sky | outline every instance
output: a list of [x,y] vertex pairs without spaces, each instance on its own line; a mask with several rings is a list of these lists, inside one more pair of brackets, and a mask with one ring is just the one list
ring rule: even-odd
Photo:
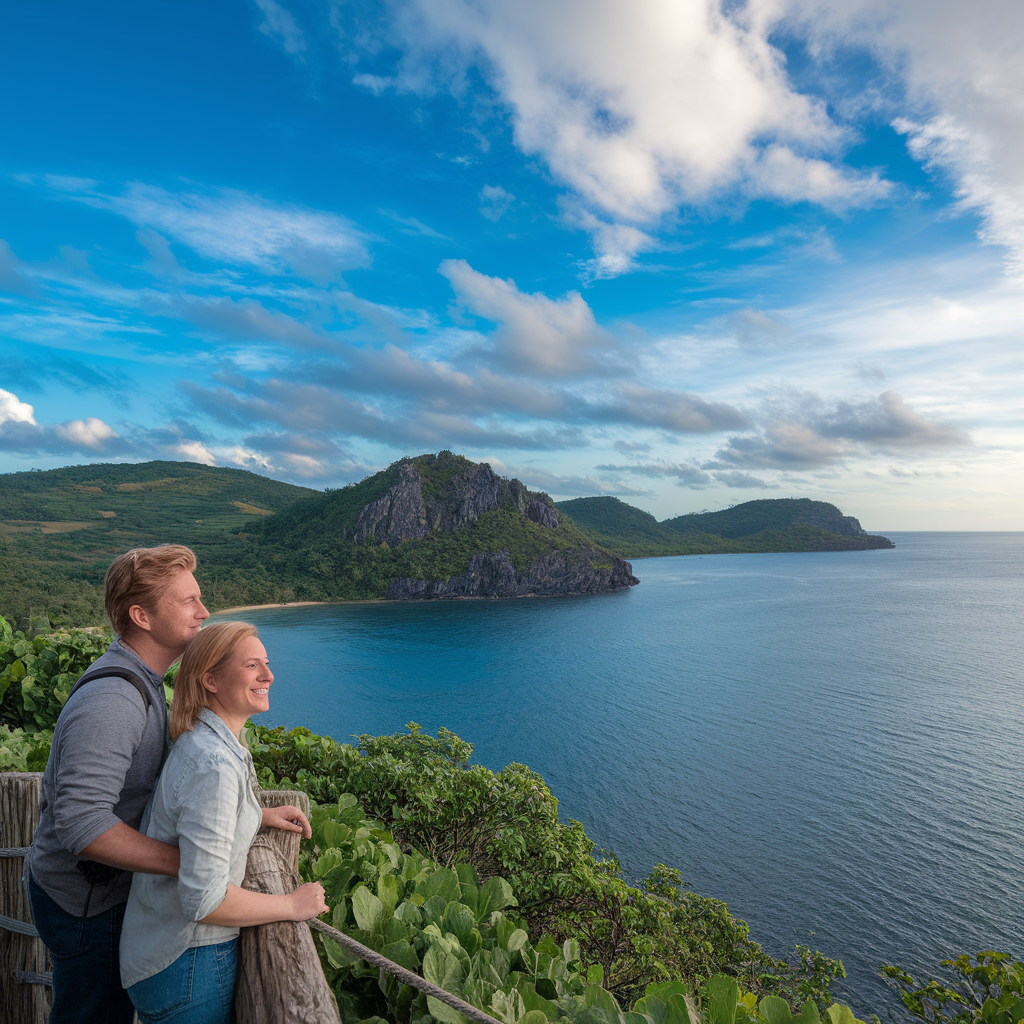
[[560,499],[612,494],[661,518],[762,498],[804,496],[833,502],[872,530],[1024,530],[1024,5],[1017,0],[401,0],[245,0],[72,3],[6,5],[0,57],[0,473],[84,463],[173,459],[244,468],[319,489],[357,481],[403,456],[450,449]]

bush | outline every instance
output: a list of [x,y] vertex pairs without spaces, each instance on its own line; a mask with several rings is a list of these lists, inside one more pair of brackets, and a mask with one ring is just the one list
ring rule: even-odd
[[[605,987],[605,971],[599,964],[588,965],[580,942],[570,937],[559,943],[549,935],[532,939],[509,882],[497,874],[483,881],[473,866],[462,861],[446,867],[412,849],[403,849],[391,834],[366,816],[353,794],[343,793],[333,805],[312,807],[313,844],[300,857],[300,871],[306,880],[320,880],[325,888],[333,925],[365,945],[508,1024],[540,1024],[563,1019],[569,1024],[702,1024],[819,1024],[819,1012],[810,998],[795,1017],[784,999],[770,995],[761,999],[724,975],[713,975],[696,987],[677,981],[647,984],[631,1011],[624,1012],[619,998]],[[370,966],[318,932],[317,942],[325,972],[336,993],[343,1019],[410,1024],[463,1024],[464,1018],[452,1009]],[[848,1008],[834,1005],[828,1009],[829,1024],[857,1024]]]
[[842,964],[801,946],[792,962],[771,958],[750,938],[747,925],[733,917],[725,904],[685,889],[678,871],[659,865],[641,885],[629,885],[614,857],[594,857],[594,845],[579,822],[558,820],[558,803],[540,776],[518,763],[497,772],[470,763],[473,746],[444,728],[433,738],[411,722],[407,732],[389,736],[359,736],[359,748],[302,730],[253,728],[251,747],[261,783],[269,787],[295,785],[321,804],[333,803],[347,792],[361,800],[368,816],[383,822],[401,845],[415,849],[445,867],[467,864],[484,880],[500,875],[510,884],[526,929],[532,934],[548,934],[556,944],[578,940],[584,963],[601,968],[607,989],[626,1002],[638,997],[649,984],[682,979],[694,984],[716,973],[732,975],[757,994],[776,993],[801,1002],[809,997],[824,1008],[832,1001],[828,990],[832,979],[846,976]]

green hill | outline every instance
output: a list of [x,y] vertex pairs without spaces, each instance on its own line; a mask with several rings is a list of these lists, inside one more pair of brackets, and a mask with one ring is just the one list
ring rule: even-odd
[[251,522],[239,534],[244,550],[222,569],[218,552],[206,572],[219,571],[218,586],[246,589],[250,600],[325,600],[405,598],[558,596],[611,590],[636,583],[626,562],[594,547],[593,539],[559,516],[547,494],[530,492],[521,482],[497,477],[489,467],[445,451],[401,460],[356,485],[304,498],[275,517]]
[[808,499],[770,499],[747,502],[719,512],[693,513],[658,522],[653,516],[614,497],[602,496],[575,499],[558,503],[557,508],[568,516],[599,545],[622,557],[632,558],[662,555],[804,551],[860,550],[893,547],[889,539],[865,534],[856,518],[845,516],[834,504]]
[[0,611],[21,626],[28,626],[33,616],[48,615],[54,624],[92,624],[104,622],[100,592],[104,572],[112,557],[132,547],[177,542],[205,551],[231,543],[231,530],[253,519],[269,517],[313,491],[242,470],[212,467],[186,462],[156,461],[138,464],[102,464],[0,475]]
[[173,542],[191,545],[201,561],[197,575],[210,608],[288,601],[434,597],[526,596],[597,592],[635,584],[626,562],[594,547],[594,540],[560,517],[547,495],[529,492],[519,481],[499,478],[488,467],[446,452],[401,460],[356,485],[320,493],[243,471],[172,462],[87,466],[0,476],[0,612],[24,629],[51,624],[102,624],[102,577],[113,556],[131,547]]

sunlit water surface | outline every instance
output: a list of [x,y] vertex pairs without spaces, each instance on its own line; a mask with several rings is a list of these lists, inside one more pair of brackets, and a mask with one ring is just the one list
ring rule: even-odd
[[841,992],[860,1015],[900,1016],[899,1004],[877,976],[883,961],[927,971],[959,951],[998,948],[1024,955],[1024,633],[1024,534],[891,534],[898,548],[873,552],[707,556],[636,560],[633,568],[643,583],[627,592],[580,599],[344,605],[251,611],[244,616],[259,625],[277,676],[265,724],[304,725],[337,738],[397,731],[413,720],[432,732],[444,725],[476,745],[475,759],[495,769],[517,760],[541,772],[558,798],[563,817],[579,819],[597,844],[618,854],[629,877],[643,877],[657,861],[678,867],[695,891],[724,899],[770,952],[784,954],[800,941],[842,959],[850,975]]

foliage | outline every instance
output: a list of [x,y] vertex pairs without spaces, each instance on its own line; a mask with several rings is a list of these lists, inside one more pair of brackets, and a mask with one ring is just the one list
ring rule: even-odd
[[36,732],[27,732],[23,729],[0,725],[0,771],[33,772],[40,772],[44,770],[48,757],[53,734],[53,730],[40,730]]
[[[394,836],[366,817],[353,794],[344,793],[331,805],[312,807],[313,845],[300,859],[302,877],[324,883],[333,926],[383,955],[508,1024],[539,1024],[563,1018],[570,1024],[812,1024],[819,1024],[818,1008],[808,999],[795,1017],[784,999],[742,991],[735,979],[715,974],[696,987],[679,980],[646,985],[632,1011],[623,1012],[618,998],[606,986],[603,966],[587,963],[583,944],[570,937],[559,943],[549,935],[533,940],[508,881],[496,874],[483,881],[471,863],[442,866],[416,850],[400,846]],[[461,1024],[463,1017],[443,1004],[366,965],[329,939],[317,934],[324,970],[335,990],[344,1020],[381,1018],[401,1024],[433,1021]],[[848,1007],[829,1007],[829,1024],[856,1024]]]
[[[182,542],[196,549],[202,562],[222,548],[242,547],[230,531],[246,522],[286,508],[298,498],[315,492],[249,472],[187,463],[157,461],[139,464],[74,466],[61,469],[0,475],[0,611],[18,628],[30,631],[32,615],[47,614],[53,626],[103,625],[102,585],[104,573],[113,557],[132,547]],[[203,581],[204,593],[216,606],[219,602],[217,570]],[[220,564],[230,566],[231,554],[220,557]],[[230,598],[247,596],[236,587]]]
[[[0,616],[0,727],[7,727],[0,749],[0,770],[41,770],[45,762],[56,721],[75,683],[94,661],[108,649],[112,638],[110,630],[88,629],[48,632],[33,636],[12,629],[7,620]],[[172,667],[165,677],[165,697],[169,702],[176,667]],[[39,768],[14,768],[23,761],[40,764]]]
[[940,961],[950,974],[946,981],[916,979],[899,966],[885,965],[882,970],[883,975],[894,983],[905,1006],[916,1016],[932,1024],[1019,1024],[1024,1018],[1024,962],[1015,959],[1007,952],[983,951],[973,956],[965,954],[953,959]]
[[359,748],[302,730],[253,728],[250,745],[263,786],[296,785],[321,803],[332,803],[348,792],[359,798],[370,816],[383,822],[400,844],[417,849],[445,868],[469,863],[483,880],[499,875],[509,881],[530,934],[548,933],[556,943],[577,939],[584,962],[601,967],[608,989],[624,1000],[635,997],[647,984],[681,978],[692,981],[718,973],[734,974],[756,993],[775,992],[828,1005],[830,980],[845,976],[841,963],[801,948],[791,964],[768,956],[749,936],[747,925],[731,916],[725,904],[685,889],[679,873],[660,864],[640,886],[627,883],[614,856],[595,858],[593,845],[580,822],[560,822],[557,802],[540,776],[516,763],[497,773],[470,763],[473,746],[443,728],[435,739],[411,722],[406,733],[380,737],[359,736]]
[[0,724],[23,728],[28,733],[53,729],[60,711],[78,678],[110,646],[110,633],[84,630],[74,630],[30,637],[21,632],[15,633],[5,619],[0,616]]

